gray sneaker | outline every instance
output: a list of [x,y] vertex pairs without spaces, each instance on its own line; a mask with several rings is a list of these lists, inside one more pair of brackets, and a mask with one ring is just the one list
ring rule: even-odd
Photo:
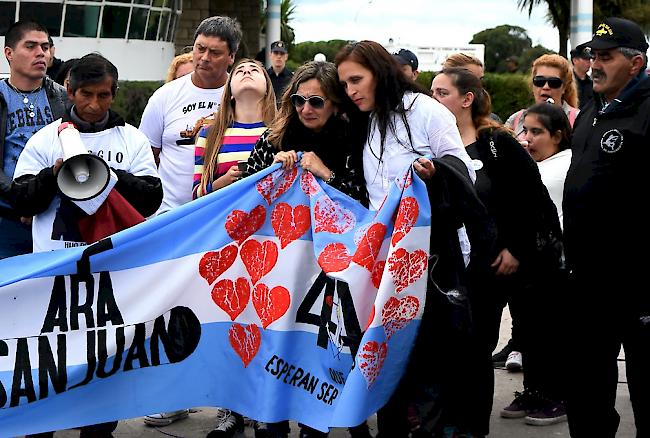
[[170,425],[174,422],[189,417],[189,409],[180,410],[162,413],[148,415],[144,417],[144,424],[151,426],[157,426],[157,427]]

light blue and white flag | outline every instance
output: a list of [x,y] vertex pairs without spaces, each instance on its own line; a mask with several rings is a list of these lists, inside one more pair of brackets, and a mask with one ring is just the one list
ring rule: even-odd
[[263,422],[292,419],[324,431],[329,427],[357,425],[387,401],[404,372],[424,308],[430,227],[430,208],[425,184],[409,171],[394,183],[380,211],[371,211],[297,167],[284,171],[276,166],[90,246],[26,255],[0,261],[0,437],[54,430],[197,406],[222,406]]

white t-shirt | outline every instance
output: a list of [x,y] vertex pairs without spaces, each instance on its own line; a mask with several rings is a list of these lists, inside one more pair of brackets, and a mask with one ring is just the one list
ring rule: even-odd
[[[411,148],[407,131],[400,116],[393,112],[396,136],[388,129],[381,162],[379,161],[381,140],[378,127],[373,115],[371,121],[371,131],[363,152],[363,165],[366,184],[370,200],[370,209],[378,210],[388,192],[391,183],[397,176],[402,176],[406,169],[419,157],[428,155],[437,158],[447,155],[456,156],[466,164],[471,180],[475,181],[475,172],[471,164],[471,160],[464,147],[453,114],[433,98],[420,93],[405,92],[403,101],[413,143]],[[397,141],[398,137],[402,144]]]
[[139,129],[147,136],[152,147],[161,149],[159,169],[164,195],[159,212],[167,211],[192,200],[192,182],[194,170],[194,139],[184,135],[185,131],[191,131],[199,119],[209,116],[218,110],[224,88],[210,89],[199,88],[193,84],[191,78],[194,74],[189,74],[164,85],[153,93],[144,110]]
[[[141,132],[129,124],[123,126],[114,127],[97,133],[80,133],[83,144],[89,152],[103,158],[111,168],[126,171],[136,176],[158,176],[149,141]],[[39,173],[42,169],[53,166],[56,160],[63,157],[63,151],[58,137],[57,130],[61,123],[61,118],[40,130],[30,138],[19,158],[16,167],[14,178],[24,175],[34,175]],[[32,226],[34,252],[38,252],[76,246],[82,246],[86,243],[62,240],[55,235],[61,235],[60,230],[55,230],[55,222],[60,200],[58,194],[46,211],[34,216]]]
[[560,224],[563,228],[563,213],[562,206],[564,185],[569,166],[571,161],[572,153],[571,149],[566,149],[542,161],[537,163],[540,172],[541,178],[548,191],[550,196],[556,207],[559,216]]

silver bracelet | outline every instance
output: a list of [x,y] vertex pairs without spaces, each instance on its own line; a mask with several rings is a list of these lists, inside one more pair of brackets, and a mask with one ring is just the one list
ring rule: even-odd
[[328,184],[332,183],[335,178],[335,174],[334,171],[331,171],[331,173],[330,177],[326,180],[323,181]]

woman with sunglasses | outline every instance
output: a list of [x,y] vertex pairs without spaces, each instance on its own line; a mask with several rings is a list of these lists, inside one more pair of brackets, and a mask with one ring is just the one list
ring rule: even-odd
[[527,305],[525,286],[531,283],[532,279],[529,275],[536,242],[535,216],[538,207],[536,193],[544,194],[544,190],[537,167],[531,158],[520,146],[512,133],[490,118],[491,106],[490,98],[477,77],[465,68],[447,68],[435,77],[432,84],[433,96],[455,115],[459,132],[477,173],[476,188],[479,196],[496,224],[497,232],[497,255],[491,263],[491,269],[475,271],[484,273],[473,283],[478,286],[472,300],[474,337],[463,352],[463,358],[459,362],[466,366],[458,373],[465,378],[460,387],[460,392],[467,396],[460,418],[461,432],[470,432],[477,436],[487,435],[492,404],[494,381],[491,354],[497,344],[502,310],[508,300],[514,308]]
[[[306,63],[296,70],[282,97],[278,114],[275,120],[257,142],[247,164],[246,174],[258,172],[277,162],[282,163],[282,168],[288,168],[298,162],[298,152],[302,152],[300,163],[302,168],[351,197],[367,206],[367,196],[360,163],[362,136],[355,132],[348,120],[353,114],[353,107],[349,102],[339,82],[335,65],[329,62],[312,61]],[[255,437],[286,438],[290,431],[288,420],[277,423],[257,423]],[[371,438],[366,422],[348,429],[352,438]],[[300,438],[324,438],[329,434],[301,425]]]
[[339,83],[334,63],[311,61],[300,67],[294,74],[281,99],[281,103],[276,119],[266,132],[260,137],[248,161],[247,174],[255,173],[277,162],[282,163],[282,168],[289,168],[298,161],[298,152],[303,152],[300,162],[302,168],[353,198],[367,204],[367,194],[360,169],[361,136],[356,134],[348,120],[352,109]]
[[[366,143],[363,152],[363,169],[372,209],[379,209],[393,181],[411,166],[426,183],[432,210],[431,254],[437,254],[438,262],[432,264],[427,290],[427,302],[418,335],[406,372],[387,404],[379,410],[377,416],[379,435],[383,437],[399,438],[422,433],[442,433],[442,426],[456,421],[450,417],[455,401],[473,399],[474,394],[459,394],[454,385],[458,380],[448,378],[455,371],[441,364],[441,360],[431,360],[432,351],[446,357],[456,349],[456,340],[465,337],[466,309],[459,310],[444,291],[466,290],[466,266],[469,256],[469,243],[464,225],[466,216],[448,217],[439,198],[444,197],[445,207],[463,202],[467,210],[484,212],[484,206],[477,200],[472,184],[476,175],[463,145],[453,115],[438,102],[430,97],[430,92],[404,75],[396,61],[380,44],[372,41],[362,41],[343,47],[336,56],[339,77],[348,95],[361,111],[368,115]],[[477,253],[485,229],[477,227],[475,235],[469,225],[467,229],[472,240],[472,260]],[[441,403],[445,420],[438,420],[438,412],[432,412],[431,406],[439,408]],[[449,191],[453,184],[462,184],[468,191]],[[427,410],[425,415],[411,413]]]
[[[564,57],[554,54],[547,54],[539,57],[532,63],[531,84],[535,103],[549,102],[562,107],[572,126],[579,112],[577,90],[571,65]],[[521,109],[508,118],[505,125],[516,133],[517,138],[526,145],[523,133],[523,116],[526,109]]]

